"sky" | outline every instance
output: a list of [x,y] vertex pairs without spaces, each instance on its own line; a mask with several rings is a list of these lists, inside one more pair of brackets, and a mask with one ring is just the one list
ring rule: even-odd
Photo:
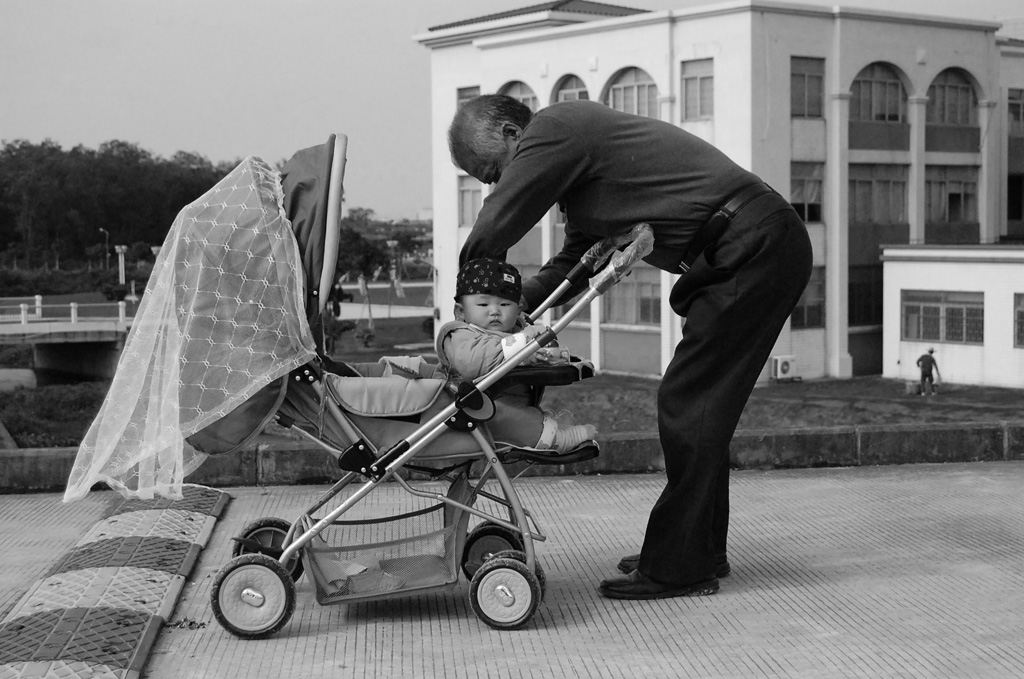
[[[369,208],[382,220],[413,219],[431,204],[429,50],[412,39],[432,26],[535,4],[540,0],[0,0],[0,142],[53,140],[67,150],[79,144],[93,149],[112,139],[133,143],[166,159],[179,150],[199,153],[215,163],[256,155],[273,164],[288,158],[297,150],[323,143],[332,132],[348,134],[349,144],[345,186],[347,206]],[[1020,0],[854,0],[842,5],[988,20],[1021,19],[1024,13]],[[671,9],[701,4],[706,0],[608,0],[612,3],[648,10]],[[791,0],[832,7],[834,0]]]

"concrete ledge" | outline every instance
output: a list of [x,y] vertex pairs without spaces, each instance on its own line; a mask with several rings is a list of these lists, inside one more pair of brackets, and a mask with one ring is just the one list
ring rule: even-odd
[[[738,469],[758,469],[1014,460],[1024,460],[1024,421],[984,423],[868,426],[806,429],[746,430],[735,433],[731,448],[732,467]],[[341,477],[332,457],[311,443],[260,443],[237,454],[211,457],[186,481],[207,486],[250,486],[325,483]],[[618,433],[601,439],[601,457],[574,465],[532,466],[524,472],[525,464],[510,465],[510,472],[533,476],[551,476],[662,472],[665,464],[658,435],[647,432]],[[78,448],[0,450],[0,493],[63,491]]]

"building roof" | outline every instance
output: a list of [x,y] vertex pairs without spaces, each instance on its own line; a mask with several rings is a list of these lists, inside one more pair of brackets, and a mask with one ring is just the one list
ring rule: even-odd
[[428,28],[428,32],[464,26],[501,19],[538,13],[555,11],[607,17],[615,17],[628,16],[647,12],[647,10],[637,9],[586,0],[556,0],[507,11],[440,25]]

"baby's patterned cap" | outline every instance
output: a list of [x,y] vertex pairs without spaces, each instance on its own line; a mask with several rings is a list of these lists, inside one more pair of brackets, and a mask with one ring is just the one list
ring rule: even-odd
[[520,304],[522,293],[521,275],[515,267],[503,261],[486,258],[482,258],[467,262],[458,273],[455,300],[459,302],[464,295],[475,294],[491,294]]

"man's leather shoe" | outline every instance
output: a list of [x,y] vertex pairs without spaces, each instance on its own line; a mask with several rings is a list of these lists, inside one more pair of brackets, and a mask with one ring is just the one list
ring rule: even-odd
[[[628,574],[637,569],[639,565],[640,558],[640,554],[632,554],[622,558],[617,565],[617,569],[624,574]],[[731,567],[725,554],[716,554],[716,578],[722,578],[727,577],[731,572]]]
[[719,590],[719,583],[717,578],[713,578],[700,582],[684,585],[667,584],[657,582],[635,570],[626,576],[608,579],[601,582],[599,592],[605,597],[617,599],[644,600],[696,596],[705,596],[713,594]]

